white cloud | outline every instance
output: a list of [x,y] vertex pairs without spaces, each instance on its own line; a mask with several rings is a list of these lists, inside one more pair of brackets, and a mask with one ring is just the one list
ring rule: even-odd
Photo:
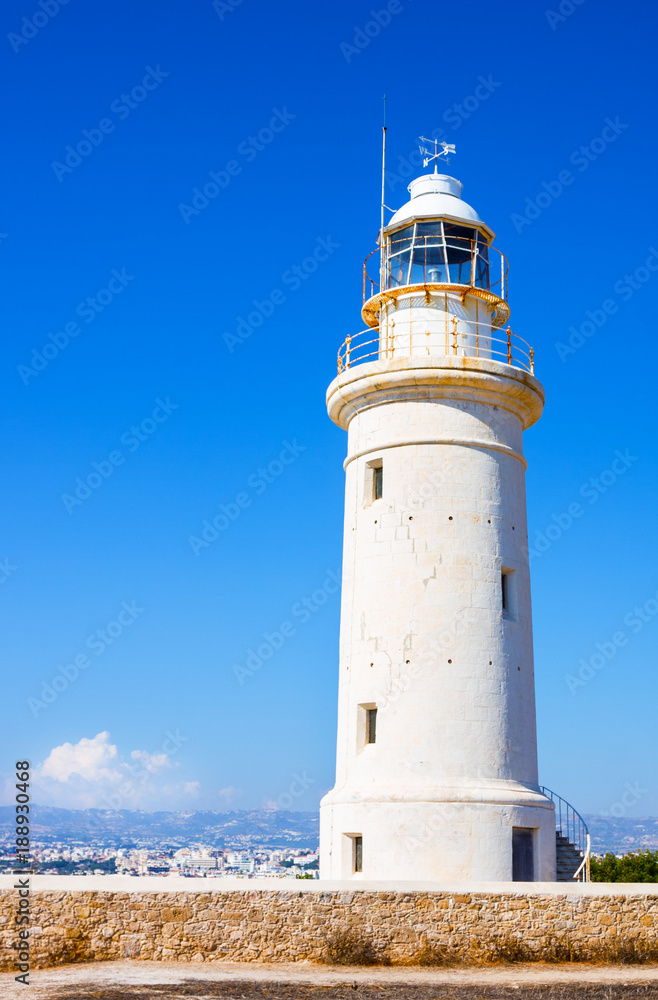
[[98,808],[105,809],[174,809],[187,807],[191,796],[196,797],[200,788],[199,782],[191,781],[168,785],[163,780],[165,774],[180,766],[177,761],[173,762],[164,750],[153,752],[138,749],[130,752],[127,759],[121,755],[116,745],[112,744],[109,732],[100,732],[92,738],[84,737],[74,744],[67,742],[52,749],[44,761],[34,769],[33,776],[35,799],[45,804],[72,809]]
[[[175,759],[179,742],[185,744],[187,740],[173,741],[176,748],[172,750],[172,738],[169,732],[163,733],[162,747],[151,752],[143,749],[136,749],[123,754],[112,740],[109,732],[104,731],[92,736],[84,736],[76,742],[65,742],[51,749],[43,761],[34,767],[32,777],[34,802],[67,809],[150,810],[180,810],[235,807],[245,794],[242,789],[229,785],[218,789],[203,785],[187,772],[186,761]],[[15,794],[14,779],[8,777],[4,789],[2,779],[7,776],[0,772],[0,802],[11,803]],[[270,808],[280,808],[279,804],[271,801]]]
[[163,752],[151,754],[144,750],[133,750],[130,755],[133,760],[138,761],[144,766],[149,773],[156,773],[164,769],[172,766],[169,755]]
[[118,759],[117,747],[109,742],[110,733],[103,732],[96,735],[93,739],[83,738],[76,744],[66,743],[54,748],[44,762],[38,768],[38,776],[45,778],[50,778],[61,783],[66,783],[75,775],[89,782],[116,782],[122,779],[121,771],[117,769]]

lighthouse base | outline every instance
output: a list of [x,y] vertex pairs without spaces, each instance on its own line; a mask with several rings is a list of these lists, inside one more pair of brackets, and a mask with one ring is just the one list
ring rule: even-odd
[[556,881],[556,842],[554,812],[547,799],[547,806],[477,801],[327,802],[320,807],[320,878],[329,880],[490,881]]

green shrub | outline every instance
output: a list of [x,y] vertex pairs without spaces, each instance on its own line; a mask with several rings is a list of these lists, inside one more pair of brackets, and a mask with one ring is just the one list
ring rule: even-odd
[[649,883],[658,882],[658,851],[644,850],[634,851],[619,857],[611,853],[606,854],[600,858],[593,856],[591,860],[591,881],[596,882],[604,882]]

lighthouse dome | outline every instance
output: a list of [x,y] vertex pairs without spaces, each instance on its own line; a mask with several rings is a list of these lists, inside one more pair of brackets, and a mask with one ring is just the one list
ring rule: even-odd
[[476,211],[460,197],[463,186],[459,180],[444,174],[427,174],[414,179],[408,186],[411,199],[395,212],[384,231],[388,232],[416,219],[443,218],[471,224],[486,232],[493,239],[494,233],[480,218]]

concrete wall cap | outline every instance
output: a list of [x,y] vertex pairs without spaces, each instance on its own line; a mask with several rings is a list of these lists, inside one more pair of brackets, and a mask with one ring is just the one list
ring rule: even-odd
[[[189,894],[191,903],[201,894],[244,893],[292,894],[297,896],[301,893],[375,892],[448,895],[474,893],[484,896],[629,897],[658,900],[658,886],[653,883],[577,883],[540,882],[528,883],[505,882],[435,881],[401,881],[258,879],[240,879],[218,878],[193,880],[181,877],[131,876],[64,876],[30,875],[31,893],[68,893],[72,894],[123,893],[143,894],[148,893]],[[0,891],[11,895],[17,875],[0,875]]]

